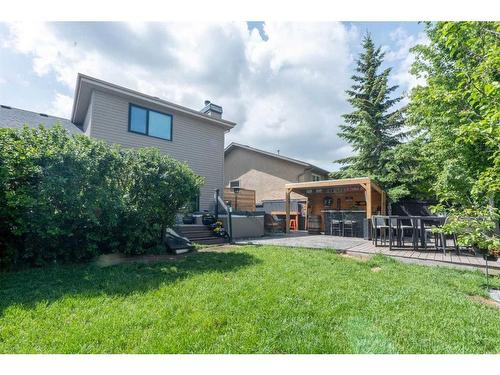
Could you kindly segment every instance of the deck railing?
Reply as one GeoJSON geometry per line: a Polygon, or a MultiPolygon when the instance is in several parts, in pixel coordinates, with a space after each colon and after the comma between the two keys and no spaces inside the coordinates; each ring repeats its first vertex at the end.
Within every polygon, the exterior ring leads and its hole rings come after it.
{"type": "Polygon", "coordinates": [[[232,208],[227,206],[223,199],[221,198],[219,193],[219,189],[216,189],[214,193],[215,209],[215,216],[218,221],[219,209],[220,206],[225,213],[226,213],[227,217],[228,228],[226,228],[229,236],[229,242],[232,242],[232,208]]]}

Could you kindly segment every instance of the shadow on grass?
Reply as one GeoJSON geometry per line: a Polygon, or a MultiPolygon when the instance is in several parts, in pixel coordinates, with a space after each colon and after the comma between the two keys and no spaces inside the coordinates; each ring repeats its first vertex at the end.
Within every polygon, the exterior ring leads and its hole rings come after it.
{"type": "Polygon", "coordinates": [[[175,262],[167,262],[152,264],[143,264],[133,263],[101,268],[94,265],[73,265],[49,267],[44,269],[34,269],[25,271],[0,274],[0,316],[7,307],[16,304],[20,304],[26,307],[32,307],[39,302],[51,303],[65,296],[128,295],[134,293],[140,293],[199,274],[210,272],[218,272],[225,273],[234,271],[261,262],[252,255],[245,253],[223,253],[207,252],[194,255],[175,262]]]}

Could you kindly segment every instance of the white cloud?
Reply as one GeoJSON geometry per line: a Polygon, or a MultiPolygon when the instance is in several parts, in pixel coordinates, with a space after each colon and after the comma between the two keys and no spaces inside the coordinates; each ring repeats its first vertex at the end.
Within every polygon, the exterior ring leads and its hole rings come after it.
{"type": "Polygon", "coordinates": [[[336,136],[338,126],[341,122],[340,115],[348,110],[344,93],[349,85],[350,67],[352,63],[349,44],[359,36],[341,24],[335,23],[324,24],[266,23],[265,31],[269,38],[267,42],[263,42],[256,31],[249,37],[246,47],[247,62],[250,73],[242,83],[242,100],[246,113],[244,125],[228,136],[229,140],[236,140],[272,151],[280,149],[281,153],[314,162],[327,169],[333,169],[332,161],[338,158],[338,151],[345,143],[336,136]]]}
{"type": "MultiPolygon", "coordinates": [[[[246,23],[210,24],[153,24],[81,23],[31,24],[10,24],[7,46],[32,57],[34,71],[40,76],[52,75],[69,89],[73,91],[77,71],[194,108],[202,108],[203,100],[209,99],[223,106],[225,118],[236,121],[238,125],[227,137],[228,142],[235,141],[272,151],[280,149],[281,154],[309,161],[329,170],[334,168],[333,160],[347,156],[351,149],[336,134],[342,121],[340,116],[350,110],[345,98],[345,90],[351,85],[350,76],[354,57],[350,45],[358,45],[360,36],[356,28],[339,23],[265,23],[265,32],[270,39],[263,41],[256,29],[249,33],[246,23]]],[[[48,113],[68,117],[71,110],[72,98],[57,92],[48,113]]]]}
{"type": "Polygon", "coordinates": [[[425,78],[418,78],[410,73],[410,69],[415,59],[415,55],[409,52],[411,48],[418,44],[428,44],[429,42],[428,38],[425,32],[421,32],[416,35],[410,35],[407,31],[400,27],[391,32],[390,37],[396,47],[383,46],[386,53],[386,60],[390,62],[398,62],[397,67],[393,72],[392,79],[408,93],[415,87],[419,85],[425,85],[425,78]]]}
{"type": "Polygon", "coordinates": [[[56,93],[50,107],[45,111],[47,114],[58,117],[66,118],[70,118],[73,101],[73,97],[68,96],[60,93],[56,93]]]}

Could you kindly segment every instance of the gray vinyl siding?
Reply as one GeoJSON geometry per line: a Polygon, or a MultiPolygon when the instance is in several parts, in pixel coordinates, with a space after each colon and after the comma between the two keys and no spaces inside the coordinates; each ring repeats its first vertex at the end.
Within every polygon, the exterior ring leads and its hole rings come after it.
{"type": "Polygon", "coordinates": [[[187,163],[195,173],[205,178],[205,183],[200,192],[200,210],[208,209],[213,197],[214,189],[223,189],[224,157],[224,128],[164,108],[160,106],[138,100],[130,101],[124,97],[114,96],[98,91],[93,91],[90,108],[91,116],[90,136],[112,143],[120,144],[125,147],[135,148],[144,147],[157,147],[162,152],[169,155],[178,160],[187,163]],[[172,141],[164,140],[130,132],[128,130],[129,103],[136,104],[148,108],[173,115],[172,130],[172,141]]]}

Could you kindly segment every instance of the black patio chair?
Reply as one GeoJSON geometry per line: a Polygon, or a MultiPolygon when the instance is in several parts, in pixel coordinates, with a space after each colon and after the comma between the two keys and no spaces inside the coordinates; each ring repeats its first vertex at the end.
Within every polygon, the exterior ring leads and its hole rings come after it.
{"type": "Polygon", "coordinates": [[[413,230],[414,226],[411,222],[408,224],[409,219],[393,218],[391,218],[391,226],[393,230],[395,235],[393,238],[399,241],[402,246],[404,246],[405,242],[404,238],[405,230],[412,230],[412,240],[413,238],[413,230]]]}
{"type": "MultiPolygon", "coordinates": [[[[435,224],[435,220],[433,220],[434,224],[431,224],[425,223],[425,219],[422,219],[422,221],[421,225],[423,225],[424,235],[424,247],[427,251],[427,238],[433,238],[434,246],[435,250],[438,251],[439,249],[439,242],[441,239],[441,243],[442,241],[442,237],[439,233],[435,232],[435,229],[440,227],[442,226],[442,222],[435,224]]],[[[446,250],[445,245],[442,244],[442,249],[444,254],[446,254],[446,250]]]]}
{"type": "MultiPolygon", "coordinates": [[[[448,235],[444,233],[440,233],[441,242],[443,253],[446,254],[447,242],[447,235],[453,242],[453,248],[458,255],[460,255],[460,250],[458,246],[456,233],[452,233],[448,235]]],[[[443,223],[444,226],[447,222],[449,217],[446,217],[443,223]]]]}
{"type": "Polygon", "coordinates": [[[389,225],[387,223],[387,218],[378,216],[373,216],[371,221],[372,225],[372,241],[377,247],[377,241],[379,237],[377,231],[380,233],[380,240],[382,244],[382,237],[385,245],[387,236],[385,235],[387,234],[389,229],[389,225]]]}

